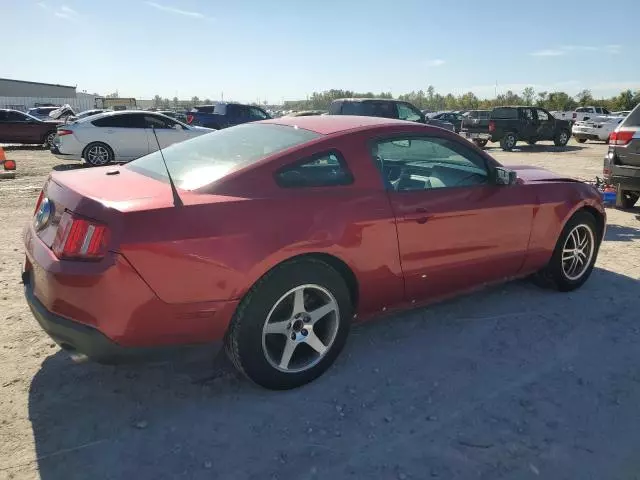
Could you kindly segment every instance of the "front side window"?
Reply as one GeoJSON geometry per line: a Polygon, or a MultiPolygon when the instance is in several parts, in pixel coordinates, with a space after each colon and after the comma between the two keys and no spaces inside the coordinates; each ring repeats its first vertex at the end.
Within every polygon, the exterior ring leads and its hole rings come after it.
{"type": "Polygon", "coordinates": [[[276,181],[279,186],[287,188],[323,187],[346,185],[353,183],[353,177],[347,166],[346,162],[340,153],[336,151],[332,151],[314,156],[308,159],[303,160],[279,170],[276,174],[276,181]]]}
{"type": "Polygon", "coordinates": [[[372,147],[372,154],[376,168],[380,171],[384,183],[387,189],[398,192],[443,188],[466,187],[488,184],[489,176],[484,159],[476,153],[463,145],[448,139],[437,137],[421,137],[419,138],[397,138],[375,142],[372,147]]]}
{"type": "Polygon", "coordinates": [[[536,110],[537,114],[537,117],[539,121],[547,121],[549,120],[549,116],[544,110],[538,109],[536,110]]]}
{"type": "MultiPolygon", "coordinates": [[[[321,136],[320,134],[304,129],[281,125],[247,123],[241,125],[224,129],[171,145],[162,151],[175,184],[182,189],[193,190],[203,187],[233,172],[290,147],[303,144],[321,136]]],[[[155,152],[128,163],[125,167],[143,175],[168,183],[168,177],[159,152],[155,152]]]]}
{"type": "Polygon", "coordinates": [[[416,122],[421,120],[421,115],[416,111],[407,105],[406,104],[398,103],[397,106],[398,114],[398,118],[402,120],[412,121],[416,122]]]}
{"type": "Polygon", "coordinates": [[[265,112],[258,108],[254,107],[250,107],[249,112],[250,112],[250,116],[252,120],[264,120],[269,118],[269,117],[265,112]]]}
{"type": "Polygon", "coordinates": [[[14,111],[8,111],[7,114],[7,121],[12,122],[25,122],[29,120],[33,120],[35,118],[26,115],[20,112],[14,111]]]}

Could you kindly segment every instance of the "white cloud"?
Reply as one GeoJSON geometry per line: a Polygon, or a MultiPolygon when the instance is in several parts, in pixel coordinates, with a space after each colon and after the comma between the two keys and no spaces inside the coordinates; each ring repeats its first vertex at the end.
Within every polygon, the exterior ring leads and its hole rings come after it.
{"type": "Polygon", "coordinates": [[[195,18],[203,18],[201,19],[207,18],[205,15],[199,12],[183,10],[172,6],[164,5],[151,1],[145,1],[146,4],[152,7],[166,12],[180,15],[195,18]]]}
{"type": "Polygon", "coordinates": [[[530,55],[535,56],[549,57],[550,56],[561,56],[569,54],[569,53],[578,52],[601,53],[616,54],[620,53],[621,45],[613,44],[598,46],[586,45],[563,45],[558,47],[531,52],[530,55]]]}
{"type": "Polygon", "coordinates": [[[560,56],[565,55],[566,51],[558,49],[544,49],[546,50],[542,50],[536,51],[531,53],[532,56],[560,56]]]}
{"type": "Polygon", "coordinates": [[[429,67],[438,67],[444,65],[446,62],[444,60],[440,59],[435,59],[427,62],[426,66],[429,67]]]}
{"type": "Polygon", "coordinates": [[[56,17],[68,20],[76,20],[80,17],[79,13],[75,10],[71,8],[66,5],[63,5],[58,8],[53,8],[45,2],[37,2],[37,5],[44,10],[52,14],[56,17]]]}
{"type": "Polygon", "coordinates": [[[37,5],[45,10],[49,11],[52,9],[44,2],[38,2],[37,5]]]}

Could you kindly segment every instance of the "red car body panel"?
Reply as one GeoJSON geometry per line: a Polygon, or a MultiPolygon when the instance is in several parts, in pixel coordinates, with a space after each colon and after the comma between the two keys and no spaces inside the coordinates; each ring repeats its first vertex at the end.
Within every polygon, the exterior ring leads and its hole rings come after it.
{"type": "MultiPolygon", "coordinates": [[[[587,206],[605,214],[597,191],[579,182],[563,181],[550,172],[518,168],[519,184],[511,186],[488,185],[417,192],[387,192],[371,157],[367,143],[377,137],[398,134],[432,134],[467,143],[455,134],[424,125],[376,118],[338,116],[334,117],[300,117],[267,121],[273,123],[296,125],[325,134],[316,140],[274,155],[227,176],[210,186],[195,192],[179,191],[184,207],[173,207],[170,186],[122,167],[118,175],[107,175],[108,167],[52,174],[44,193],[59,207],[107,224],[111,231],[108,256],[97,263],[58,260],[50,250],[57,222],[37,234],[31,225],[24,234],[27,258],[33,272],[35,296],[51,313],[92,326],[122,346],[141,346],[207,342],[223,338],[239,301],[257,280],[280,262],[307,254],[330,256],[350,268],[357,281],[357,312],[360,319],[413,304],[423,304],[486,284],[532,273],[547,264],[564,223],[577,209],[587,206]],[[280,188],[273,179],[276,170],[295,161],[328,150],[341,151],[355,180],[351,185],[295,189],[280,188]]],[[[483,151],[475,149],[492,166],[499,165],[483,151]]]]}

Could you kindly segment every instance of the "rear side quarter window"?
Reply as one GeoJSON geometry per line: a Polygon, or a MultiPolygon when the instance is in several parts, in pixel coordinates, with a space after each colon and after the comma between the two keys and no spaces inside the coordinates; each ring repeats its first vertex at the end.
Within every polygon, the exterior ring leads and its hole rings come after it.
{"type": "Polygon", "coordinates": [[[353,183],[354,179],[342,155],[336,151],[331,151],[312,156],[286,166],[278,170],[275,175],[276,182],[280,187],[287,188],[295,188],[326,187],[348,185],[353,183]]]}

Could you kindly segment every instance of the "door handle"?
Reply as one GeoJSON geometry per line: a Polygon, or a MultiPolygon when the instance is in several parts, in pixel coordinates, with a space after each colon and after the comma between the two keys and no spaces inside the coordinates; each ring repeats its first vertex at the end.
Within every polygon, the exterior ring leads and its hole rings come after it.
{"type": "Polygon", "coordinates": [[[419,224],[424,224],[428,221],[429,217],[426,209],[420,207],[416,208],[415,212],[412,214],[405,215],[405,220],[414,221],[419,224]]]}

